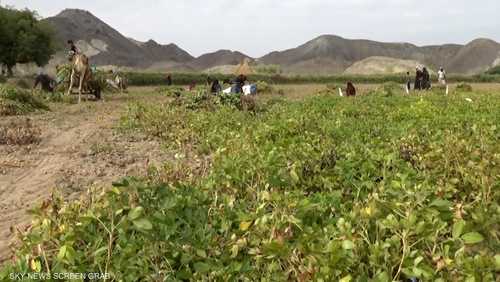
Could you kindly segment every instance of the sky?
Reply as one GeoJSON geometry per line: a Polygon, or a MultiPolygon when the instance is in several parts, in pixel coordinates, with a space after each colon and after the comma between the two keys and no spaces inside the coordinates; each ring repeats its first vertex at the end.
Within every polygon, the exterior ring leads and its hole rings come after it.
{"type": "Polygon", "coordinates": [[[353,39],[367,39],[388,42],[408,42],[420,45],[451,43],[463,44],[477,38],[484,37],[500,41],[499,0],[302,0],[128,0],[0,0],[0,4],[35,10],[43,17],[53,16],[65,8],[77,8],[87,10],[126,36],[142,41],[152,39],[163,44],[174,43],[195,56],[221,49],[237,50],[254,57],[260,57],[272,51],[283,50],[296,47],[320,35],[331,34],[353,39]]]}

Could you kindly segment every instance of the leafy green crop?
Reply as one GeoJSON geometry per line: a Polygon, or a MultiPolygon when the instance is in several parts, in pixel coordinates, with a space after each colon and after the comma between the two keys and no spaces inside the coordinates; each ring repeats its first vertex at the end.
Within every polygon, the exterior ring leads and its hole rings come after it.
{"type": "Polygon", "coordinates": [[[35,96],[31,94],[28,90],[21,89],[7,84],[3,85],[0,85],[0,116],[5,115],[16,115],[23,114],[39,110],[49,110],[49,107],[41,100],[35,96]]]}
{"type": "Polygon", "coordinates": [[[116,281],[182,281],[402,281],[415,277],[425,281],[494,281],[499,270],[500,174],[500,100],[498,94],[476,93],[471,103],[461,94],[446,96],[430,93],[423,96],[373,95],[350,98],[327,95],[314,96],[303,101],[269,100],[259,112],[240,111],[230,106],[220,104],[209,110],[203,107],[191,109],[173,104],[132,104],[120,124],[125,131],[139,131],[164,142],[166,149],[176,152],[176,160],[162,168],[153,169],[145,179],[125,179],[103,193],[90,193],[87,200],[64,204],[56,197],[48,207],[36,211],[37,219],[30,231],[21,235],[22,241],[17,261],[0,272],[0,279],[9,273],[33,271],[108,272],[116,281]],[[201,169],[193,162],[209,159],[210,165],[201,169]],[[189,154],[186,165],[178,164],[189,154]]]}

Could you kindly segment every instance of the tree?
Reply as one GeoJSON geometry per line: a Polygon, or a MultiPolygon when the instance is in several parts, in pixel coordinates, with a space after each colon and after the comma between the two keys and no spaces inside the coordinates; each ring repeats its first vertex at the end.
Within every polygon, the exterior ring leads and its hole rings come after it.
{"type": "Polygon", "coordinates": [[[55,53],[56,49],[54,42],[54,32],[48,24],[38,20],[36,12],[27,10],[17,10],[0,6],[0,63],[6,66],[10,75],[12,75],[12,68],[18,63],[29,63],[33,62],[40,66],[47,64],[53,54],[55,53]]]}

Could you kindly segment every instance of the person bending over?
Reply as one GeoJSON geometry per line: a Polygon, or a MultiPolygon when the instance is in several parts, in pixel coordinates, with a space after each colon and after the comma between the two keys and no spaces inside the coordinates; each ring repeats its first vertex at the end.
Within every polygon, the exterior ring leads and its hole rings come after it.
{"type": "Polygon", "coordinates": [[[36,76],[35,81],[33,88],[34,89],[40,84],[43,91],[53,93],[55,89],[56,85],[56,81],[52,78],[49,76],[45,74],[40,74],[36,76]]]}

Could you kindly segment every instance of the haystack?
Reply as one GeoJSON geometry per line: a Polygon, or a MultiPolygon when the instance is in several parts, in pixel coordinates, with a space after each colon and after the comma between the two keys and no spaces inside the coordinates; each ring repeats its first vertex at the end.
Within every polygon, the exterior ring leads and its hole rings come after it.
{"type": "Polygon", "coordinates": [[[245,75],[245,76],[249,75],[254,74],[254,72],[252,68],[250,66],[250,60],[249,58],[245,58],[237,67],[235,71],[235,74],[238,75],[245,75]]]}

